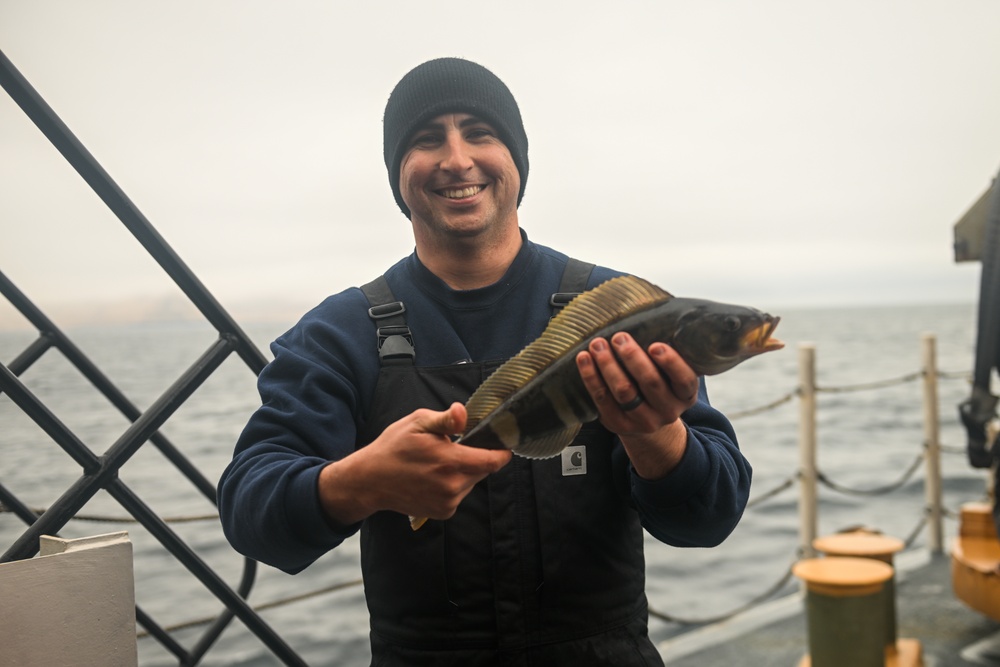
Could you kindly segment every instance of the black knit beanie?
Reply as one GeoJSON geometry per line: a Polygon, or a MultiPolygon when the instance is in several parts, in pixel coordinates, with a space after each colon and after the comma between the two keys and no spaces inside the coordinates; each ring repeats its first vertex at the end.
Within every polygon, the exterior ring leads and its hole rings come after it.
{"type": "Polygon", "coordinates": [[[386,105],[383,122],[384,132],[384,158],[393,195],[402,212],[409,218],[411,213],[402,198],[399,187],[401,161],[413,134],[428,121],[442,114],[460,112],[472,114],[491,124],[509,151],[520,175],[519,205],[523,196],[528,173],[528,142],[517,103],[507,86],[489,70],[473,62],[457,58],[442,58],[426,62],[409,71],[394,88],[386,105]]]}

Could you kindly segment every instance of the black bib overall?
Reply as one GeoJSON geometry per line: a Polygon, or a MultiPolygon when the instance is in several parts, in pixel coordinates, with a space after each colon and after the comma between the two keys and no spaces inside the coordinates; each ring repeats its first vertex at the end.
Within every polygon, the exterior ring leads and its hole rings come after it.
{"type": "MultiPolygon", "coordinates": [[[[451,520],[427,522],[419,531],[411,531],[406,515],[384,511],[367,518],[361,529],[363,574],[372,630],[373,665],[564,665],[662,665],[660,657],[646,636],[647,613],[644,586],[643,534],[636,511],[629,507],[627,465],[612,465],[612,457],[625,456],[611,434],[595,423],[586,425],[567,456],[535,461],[515,456],[507,466],[477,484],[451,520]]],[[[469,363],[432,367],[415,366],[407,327],[386,283],[365,285],[384,351],[371,411],[359,436],[359,447],[374,440],[389,424],[421,407],[442,410],[455,401],[463,402],[501,362],[469,363]]],[[[581,291],[587,282],[583,284],[560,292],[581,291]]]]}

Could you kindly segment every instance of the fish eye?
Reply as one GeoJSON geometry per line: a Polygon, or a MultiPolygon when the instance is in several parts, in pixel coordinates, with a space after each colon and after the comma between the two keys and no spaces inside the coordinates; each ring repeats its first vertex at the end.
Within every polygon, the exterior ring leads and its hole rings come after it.
{"type": "Polygon", "coordinates": [[[739,317],[732,315],[725,317],[723,325],[726,330],[730,332],[734,332],[738,331],[742,327],[742,323],[739,317]]]}

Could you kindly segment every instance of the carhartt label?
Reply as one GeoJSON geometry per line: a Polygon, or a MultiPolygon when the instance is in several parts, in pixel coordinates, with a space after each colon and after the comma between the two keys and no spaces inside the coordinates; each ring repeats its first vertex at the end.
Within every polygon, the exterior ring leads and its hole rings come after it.
{"type": "Polygon", "coordinates": [[[568,446],[561,452],[562,468],[562,476],[585,475],[587,471],[586,446],[568,446]]]}

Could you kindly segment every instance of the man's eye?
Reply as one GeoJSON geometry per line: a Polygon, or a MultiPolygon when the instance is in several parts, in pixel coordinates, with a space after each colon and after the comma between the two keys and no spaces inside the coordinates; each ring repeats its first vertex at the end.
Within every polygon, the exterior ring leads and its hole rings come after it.
{"type": "Polygon", "coordinates": [[[423,134],[415,136],[411,142],[411,146],[417,147],[418,146],[424,147],[434,145],[440,142],[440,138],[436,135],[432,134],[423,134]]]}
{"type": "Polygon", "coordinates": [[[495,135],[493,131],[487,128],[472,128],[466,133],[467,138],[472,139],[479,139],[491,137],[495,135]]]}

